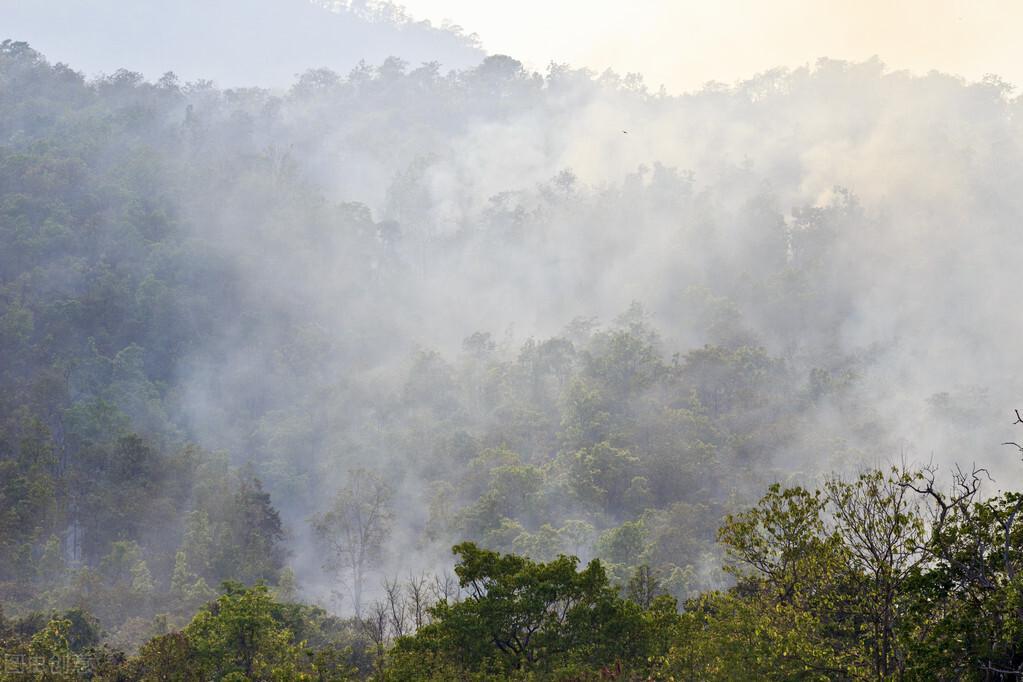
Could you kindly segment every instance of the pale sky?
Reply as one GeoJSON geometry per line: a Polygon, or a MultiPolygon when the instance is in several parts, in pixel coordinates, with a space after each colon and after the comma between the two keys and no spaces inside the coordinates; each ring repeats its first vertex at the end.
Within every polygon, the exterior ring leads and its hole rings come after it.
{"type": "Polygon", "coordinates": [[[402,0],[412,16],[439,23],[447,19],[480,36],[488,52],[509,54],[540,71],[552,60],[601,71],[609,67],[620,73],[641,72],[652,90],[663,84],[672,92],[697,88],[710,79],[729,83],[776,66],[801,66],[823,56],[860,61],[877,54],[890,68],[925,73],[933,69],[958,74],[974,81],[992,72],[1015,84],[1023,84],[1023,0],[514,0],[402,0]]]}

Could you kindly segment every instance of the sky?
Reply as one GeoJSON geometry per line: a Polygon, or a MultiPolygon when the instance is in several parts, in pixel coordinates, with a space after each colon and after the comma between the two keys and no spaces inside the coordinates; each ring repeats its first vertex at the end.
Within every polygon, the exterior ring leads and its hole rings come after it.
{"type": "Polygon", "coordinates": [[[876,55],[892,69],[923,73],[934,69],[976,80],[991,72],[1012,83],[1023,83],[1023,43],[1018,37],[1023,26],[1023,2],[1016,0],[674,0],[520,0],[513,3],[484,0],[403,0],[411,15],[438,23],[446,19],[478,34],[488,52],[510,54],[541,71],[551,60],[602,71],[609,66],[619,73],[641,72],[652,90],[663,84],[670,92],[693,90],[712,80],[730,83],[777,66],[796,67],[814,62],[821,57],[861,61],[876,55]]]}

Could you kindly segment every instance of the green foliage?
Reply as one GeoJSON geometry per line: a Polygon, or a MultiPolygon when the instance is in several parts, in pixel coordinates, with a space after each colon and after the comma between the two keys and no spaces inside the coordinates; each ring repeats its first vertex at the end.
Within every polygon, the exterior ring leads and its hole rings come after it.
{"type": "Polygon", "coordinates": [[[342,649],[311,646],[296,637],[295,623],[307,631],[311,624],[304,624],[293,608],[275,601],[265,586],[245,588],[238,584],[227,583],[223,594],[202,609],[183,630],[154,638],[141,647],[139,655],[125,664],[126,672],[138,680],[192,679],[245,680],[348,680],[353,672],[342,649]]]}
{"type": "MultiPolygon", "coordinates": [[[[452,231],[442,229],[434,195],[449,171],[430,157],[433,142],[477,119],[562,107],[565,92],[640,94],[557,67],[535,79],[510,57],[490,57],[478,69],[443,76],[434,64],[411,71],[395,59],[342,77],[323,70],[306,74],[288,94],[179,85],[171,74],[153,84],[126,70],[92,81],[19,43],[0,46],[0,590],[2,651],[49,659],[89,653],[93,679],[491,679],[1010,679],[1023,671],[1023,495],[981,495],[976,478],[958,477],[951,492],[906,472],[871,471],[812,490],[815,475],[854,463],[848,453],[892,451],[880,416],[860,384],[874,352],[849,351],[848,319],[859,291],[836,281],[854,253],[875,253],[879,227],[848,190],[785,215],[749,168],[702,180],[659,164],[606,187],[586,187],[568,170],[534,188],[499,193],[452,231]],[[655,232],[657,249],[708,248],[698,269],[685,260],[660,262],[679,295],[654,295],[659,327],[637,302],[610,323],[580,317],[547,339],[473,331],[454,355],[418,347],[400,371],[394,354],[449,320],[426,320],[419,296],[436,294],[437,275],[464,275],[472,287],[495,276],[490,266],[532,263],[540,251],[567,258],[543,273],[559,279],[513,282],[529,295],[557,288],[607,305],[597,274],[626,263],[628,279],[637,277],[633,230],[589,230],[597,219],[655,232]],[[288,562],[287,536],[303,538],[310,518],[325,567],[351,594],[357,617],[341,618],[291,602],[300,591],[288,562]],[[412,554],[434,558],[457,538],[462,595],[438,577],[431,598],[420,579],[414,602],[369,603],[379,576],[412,554]],[[317,185],[324,138],[376,175],[394,175],[379,209],[334,201],[317,185]],[[782,467],[804,485],[775,484],[750,506],[782,467]],[[729,230],[745,220],[754,226],[738,241],[729,230]],[[598,557],[581,568],[573,556],[598,557]]],[[[975,423],[983,411],[984,391],[935,394],[928,407],[940,422],[975,423]]],[[[985,90],[952,84],[980,108],[985,90]]],[[[765,85],[803,88],[806,73],[765,85]]]]}
{"type": "MultiPolygon", "coordinates": [[[[416,332],[418,278],[459,244],[427,229],[433,162],[410,137],[394,148],[373,133],[375,114],[392,88],[429,98],[441,120],[473,98],[544,97],[542,85],[505,57],[461,74],[443,75],[430,65],[410,72],[396,62],[343,77],[323,71],[309,74],[288,94],[182,86],[170,76],[152,84],[128,71],[91,81],[20,44],[8,41],[0,52],[0,244],[0,596],[21,609],[87,605],[113,635],[132,642],[161,613],[180,625],[223,579],[276,584],[287,566],[286,525],[302,538],[308,520],[334,515],[333,541],[346,534],[333,500],[349,484],[343,472],[369,464],[398,491],[410,481],[434,493],[400,500],[408,518],[431,517],[427,528],[407,528],[411,551],[431,556],[460,538],[550,561],[562,553],[596,556],[598,538],[626,523],[643,523],[642,545],[614,551],[613,580],[623,582],[639,562],[652,563],[679,597],[720,582],[712,573],[713,537],[727,495],[757,490],[773,465],[748,458],[758,433],[737,419],[744,401],[760,401],[771,415],[773,443],[799,449],[797,419],[807,417],[800,380],[750,332],[737,344],[748,307],[734,286],[704,291],[692,335],[719,344],[676,357],[638,302],[607,324],[582,317],[551,337],[513,340],[483,329],[468,334],[458,355],[419,347],[403,368],[371,379],[363,367],[396,367],[395,349],[416,332]],[[400,164],[381,213],[358,203],[333,203],[315,182],[293,141],[345,117],[323,115],[350,104],[358,134],[344,137],[370,157],[400,164]],[[684,526],[694,541],[658,544],[678,503],[697,509],[684,526]],[[116,579],[99,568],[118,543],[135,543],[139,556],[116,579]],[[281,283],[297,272],[316,284],[308,289],[281,283]],[[716,398],[718,376],[728,382],[727,396],[716,398]],[[358,333],[336,334],[337,318],[358,333]],[[189,442],[224,448],[214,455],[189,442]]],[[[469,241],[486,252],[516,253],[545,232],[550,216],[618,214],[625,203],[652,208],[666,196],[683,212],[692,210],[692,178],[661,165],[629,191],[628,200],[585,189],[568,170],[531,194],[497,196],[469,241]]],[[[352,593],[375,581],[388,541],[321,543],[321,562],[336,569],[349,548],[366,547],[335,576],[352,593]]],[[[845,389],[832,386],[826,400],[841,401],[845,389]]]]}
{"type": "Polygon", "coordinates": [[[394,679],[437,679],[447,671],[461,670],[469,674],[525,674],[555,675],[571,670],[597,670],[604,666],[623,665],[639,672],[658,643],[655,634],[678,619],[673,604],[658,602],[655,612],[646,612],[640,605],[620,599],[599,562],[593,561],[580,571],[574,557],[561,556],[547,563],[538,563],[517,555],[502,555],[464,542],[453,549],[460,558],[455,570],[466,597],[456,602],[442,601],[432,609],[433,622],[396,644],[391,675],[394,679]]]}
{"type": "Polygon", "coordinates": [[[741,579],[745,577],[763,582],[780,602],[791,603],[801,598],[800,589],[828,579],[834,568],[844,560],[841,551],[841,538],[827,533],[823,514],[825,504],[819,491],[809,491],[799,487],[782,489],[779,484],[773,484],[755,508],[734,516],[728,516],[719,532],[719,540],[726,546],[729,557],[735,562],[725,568],[741,579]]]}
{"type": "Polygon", "coordinates": [[[661,661],[660,674],[678,680],[736,680],[745,679],[786,680],[824,680],[847,679],[850,675],[832,650],[820,644],[820,624],[812,614],[787,604],[747,598],[732,594],[710,593],[688,603],[671,650],[661,661]]]}

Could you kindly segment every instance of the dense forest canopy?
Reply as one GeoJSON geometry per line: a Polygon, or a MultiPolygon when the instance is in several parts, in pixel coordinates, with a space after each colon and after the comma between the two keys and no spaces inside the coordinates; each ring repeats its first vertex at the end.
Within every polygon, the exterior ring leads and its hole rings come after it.
{"type": "Polygon", "coordinates": [[[10,39],[0,49],[0,635],[9,651],[52,658],[88,652],[94,674],[151,680],[172,669],[190,679],[478,679],[534,673],[572,679],[733,679],[742,674],[804,679],[997,676],[1020,668],[1018,493],[1007,493],[1019,471],[1006,416],[1020,394],[1019,324],[1013,311],[1022,164],[1020,102],[997,77],[976,84],[939,74],[889,73],[880,62],[819,64],[676,97],[647,91],[640,79],[554,66],[541,75],[502,55],[454,72],[392,58],[345,73],[305,71],[285,93],[119,71],[93,80],[10,39]],[[986,467],[952,475],[955,461],[986,467]]]}

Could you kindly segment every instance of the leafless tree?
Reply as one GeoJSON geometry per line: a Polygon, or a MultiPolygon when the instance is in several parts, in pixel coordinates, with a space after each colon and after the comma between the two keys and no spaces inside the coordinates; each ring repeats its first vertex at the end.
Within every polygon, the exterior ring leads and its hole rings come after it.
{"type": "MultiPolygon", "coordinates": [[[[945,491],[937,481],[936,467],[928,467],[923,470],[918,480],[902,482],[905,487],[925,497],[930,508],[929,539],[924,546],[929,559],[946,562],[964,576],[968,576],[989,588],[995,585],[987,575],[987,568],[983,559],[986,554],[981,547],[974,547],[972,551],[964,554],[958,552],[951,541],[951,529],[954,524],[962,524],[964,528],[973,528],[977,523],[975,502],[979,501],[983,478],[989,478],[986,470],[975,466],[966,472],[957,465],[953,472],[951,486],[945,491]]],[[[969,533],[967,537],[974,537],[979,542],[983,534],[969,533]]]]}
{"type": "Polygon", "coordinates": [[[397,577],[390,579],[385,579],[383,584],[391,630],[394,637],[401,637],[407,634],[409,605],[406,593],[405,586],[400,583],[397,577]]]}
{"type": "Polygon", "coordinates": [[[455,602],[459,600],[461,591],[456,577],[445,571],[446,572],[434,576],[434,581],[432,587],[436,601],[444,600],[450,602],[455,602]]]}
{"type": "Polygon", "coordinates": [[[370,605],[368,613],[365,618],[359,618],[364,631],[373,644],[376,655],[376,664],[378,672],[382,673],[384,666],[384,658],[389,632],[389,611],[388,606],[383,600],[376,600],[370,605]]]}
{"type": "Polygon", "coordinates": [[[426,573],[417,575],[410,573],[406,587],[411,618],[413,627],[417,630],[429,622],[429,608],[432,604],[428,590],[429,584],[426,573]]]}

